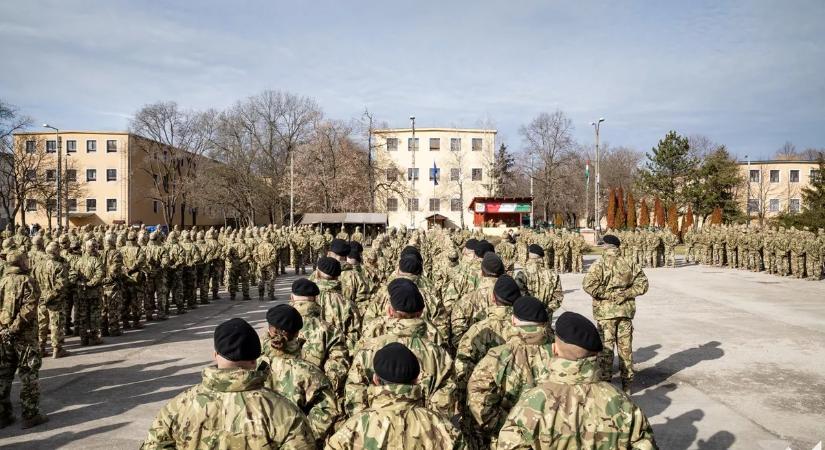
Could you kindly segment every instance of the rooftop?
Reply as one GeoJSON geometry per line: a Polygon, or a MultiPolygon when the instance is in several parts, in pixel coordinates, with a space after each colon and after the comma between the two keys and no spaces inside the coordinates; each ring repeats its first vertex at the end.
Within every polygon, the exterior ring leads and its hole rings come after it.
{"type": "MultiPolygon", "coordinates": [[[[77,130],[59,130],[59,134],[63,135],[66,134],[89,134],[112,135],[127,135],[134,134],[127,131],[109,131],[77,130]]],[[[55,134],[54,130],[44,128],[43,130],[39,131],[24,131],[13,133],[16,135],[40,135],[45,134],[50,135],[55,134]]]]}
{"type": "MultiPolygon", "coordinates": [[[[414,131],[421,132],[446,132],[469,133],[497,133],[497,130],[491,129],[481,129],[459,128],[420,128],[416,127],[414,131]]],[[[389,128],[387,129],[379,129],[373,130],[373,133],[379,134],[388,133],[405,133],[412,132],[412,128],[389,128]]]]}
{"type": "Polygon", "coordinates": [[[814,160],[753,160],[749,162],[741,160],[737,162],[738,165],[759,164],[818,164],[818,161],[814,160]]]}

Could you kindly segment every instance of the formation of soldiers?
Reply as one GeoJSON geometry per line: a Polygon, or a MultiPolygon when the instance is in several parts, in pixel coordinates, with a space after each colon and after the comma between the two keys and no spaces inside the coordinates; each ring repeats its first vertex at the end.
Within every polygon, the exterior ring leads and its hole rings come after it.
{"type": "Polygon", "coordinates": [[[633,230],[616,231],[610,230],[606,231],[620,238],[622,244],[620,250],[621,255],[630,258],[643,267],[676,267],[676,248],[679,243],[679,238],[668,229],[651,228],[645,229],[637,228],[633,230]]]}
{"type": "Polygon", "coordinates": [[[815,281],[822,279],[825,257],[825,230],[819,229],[815,231],[807,229],[764,227],[746,227],[742,225],[722,225],[687,231],[684,237],[687,260],[707,265],[733,268],[755,272],[764,271],[771,274],[815,281]]]}

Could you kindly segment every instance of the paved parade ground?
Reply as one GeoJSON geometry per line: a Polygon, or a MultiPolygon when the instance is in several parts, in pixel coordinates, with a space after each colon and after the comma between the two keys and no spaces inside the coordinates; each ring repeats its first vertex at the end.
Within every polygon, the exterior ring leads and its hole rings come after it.
{"type": "MultiPolygon", "coordinates": [[[[690,265],[673,269],[646,269],[651,285],[649,293],[638,300],[634,348],[637,374],[633,397],[650,419],[662,450],[710,449],[808,450],[825,437],[825,281],[811,282],[732,270],[690,265]]],[[[185,388],[200,381],[200,370],[211,361],[213,327],[229,317],[242,317],[261,329],[269,302],[229,302],[223,295],[221,300],[165,322],[151,322],[141,331],[128,331],[124,337],[107,338],[104,346],[80,348],[77,337],[67,340],[73,356],[57,360],[46,358],[41,372],[42,408],[51,421],[26,433],[18,423],[0,431],[0,448],[135,449],[145,436],[151,420],[165,402],[185,388]]],[[[590,301],[581,289],[582,274],[562,275],[565,298],[562,308],[591,316],[590,301]]],[[[278,298],[286,299],[292,275],[278,279],[278,298]]],[[[19,417],[18,383],[11,394],[19,417]]]]}

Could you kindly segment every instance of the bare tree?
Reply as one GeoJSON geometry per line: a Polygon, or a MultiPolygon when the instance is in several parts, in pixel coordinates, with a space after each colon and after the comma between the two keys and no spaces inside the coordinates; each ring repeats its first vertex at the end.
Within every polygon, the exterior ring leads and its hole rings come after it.
{"type": "Polygon", "coordinates": [[[44,170],[49,166],[52,159],[45,149],[45,139],[32,137],[27,139],[14,139],[10,153],[4,153],[7,162],[0,165],[0,181],[3,185],[0,201],[11,220],[20,214],[20,222],[22,226],[26,226],[26,203],[30,200],[36,202],[39,193],[43,188],[43,184],[46,183],[44,170]]]}
{"type": "MultiPolygon", "coordinates": [[[[20,113],[18,108],[0,99],[0,159],[0,204],[9,220],[14,223],[16,215],[22,201],[17,201],[17,174],[14,168],[16,161],[22,156],[17,154],[14,141],[14,133],[21,131],[32,125],[32,118],[20,113]]],[[[27,160],[32,159],[24,156],[22,157],[27,160]]]]}
{"type": "Polygon", "coordinates": [[[786,141],[775,153],[774,157],[778,160],[799,160],[799,155],[796,149],[796,146],[789,141],[786,141]]]}
{"type": "Polygon", "coordinates": [[[523,138],[527,156],[536,163],[532,170],[531,175],[536,185],[536,193],[543,211],[543,219],[548,221],[553,207],[553,201],[561,188],[560,181],[563,173],[561,168],[570,158],[575,145],[572,135],[573,127],[572,122],[563,111],[558,110],[553,113],[541,113],[528,124],[521,127],[520,132],[523,138]]]}
{"type": "MultiPolygon", "coordinates": [[[[52,217],[57,213],[57,187],[55,179],[49,177],[48,173],[54,174],[56,171],[56,158],[48,158],[43,161],[45,168],[38,176],[46,176],[35,185],[34,192],[35,199],[40,206],[43,207],[47,218],[47,227],[52,230],[52,217]]],[[[86,191],[85,185],[78,182],[77,173],[77,167],[75,161],[67,158],[63,165],[61,196],[65,199],[70,198],[74,199],[81,198],[85,195],[86,191]],[[69,173],[74,173],[73,177],[68,176],[69,173]]],[[[68,203],[66,201],[62,208],[65,216],[67,217],[70,211],[68,203]]],[[[61,223],[56,225],[60,227],[61,223]]]]}
{"type": "Polygon", "coordinates": [[[821,155],[825,154],[825,147],[817,149],[818,148],[807,148],[801,152],[800,152],[799,156],[800,160],[809,161],[817,161],[821,155]]]}

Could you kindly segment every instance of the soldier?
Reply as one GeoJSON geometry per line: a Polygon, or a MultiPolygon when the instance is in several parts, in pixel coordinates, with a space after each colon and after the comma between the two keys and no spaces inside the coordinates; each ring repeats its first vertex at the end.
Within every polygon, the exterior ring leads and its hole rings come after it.
{"type": "Polygon", "coordinates": [[[221,282],[221,275],[224,269],[224,258],[222,253],[221,246],[217,239],[217,232],[210,228],[206,233],[204,246],[207,257],[207,269],[208,287],[211,291],[211,300],[218,300],[218,293],[221,282]]]}
{"type": "Polygon", "coordinates": [[[463,448],[463,442],[457,429],[442,415],[422,406],[423,391],[419,378],[421,371],[421,365],[414,352],[401,343],[390,343],[376,350],[370,364],[374,369],[369,381],[370,385],[367,389],[370,409],[351,416],[328,441],[326,449],[335,450],[372,448],[379,449],[395,448],[400,449],[426,449],[449,450],[463,448]]]}
{"type": "Polygon", "coordinates": [[[141,448],[145,450],[167,448],[187,449],[214,448],[263,448],[300,449],[314,448],[315,442],[314,434],[304,414],[289,400],[265,387],[269,374],[268,367],[257,367],[256,362],[261,353],[260,342],[253,328],[242,319],[234,318],[223,323],[215,329],[213,358],[217,364],[204,369],[202,383],[181,393],[164,406],[151,425],[148,435],[141,448]]]}
{"type": "Polygon", "coordinates": [[[340,278],[343,293],[345,300],[353,302],[361,311],[365,308],[369,299],[370,287],[359,268],[362,260],[360,248],[362,244],[355,242],[355,245],[347,244],[348,252],[342,256],[341,267],[342,272],[340,278]]]}
{"type": "Polygon", "coordinates": [[[512,323],[516,330],[504,344],[489,351],[478,364],[470,377],[467,386],[468,406],[476,425],[483,430],[494,448],[496,439],[507,415],[522,393],[532,388],[548,378],[550,362],[553,358],[552,341],[545,332],[550,319],[544,304],[534,297],[522,296],[513,305],[512,323]]]}
{"type": "Polygon", "coordinates": [[[495,286],[499,284],[499,280],[503,278],[508,286],[515,286],[514,290],[518,291],[518,287],[512,278],[504,273],[504,266],[502,260],[494,253],[490,252],[484,255],[480,270],[481,282],[479,288],[464,296],[458,303],[454,304],[450,316],[450,336],[452,348],[457,348],[464,333],[475,323],[486,318],[488,306],[493,295],[495,286]]]}
{"type": "Polygon", "coordinates": [[[330,431],[339,413],[336,397],[330,381],[318,367],[311,363],[301,359],[301,347],[305,342],[297,336],[304,324],[299,312],[291,306],[282,304],[269,309],[266,315],[268,325],[269,349],[258,361],[267,365],[270,371],[266,386],[287,398],[300,408],[306,416],[315,435],[316,441],[320,447],[330,431]]]}
{"type": "Polygon", "coordinates": [[[375,372],[372,366],[373,354],[387,344],[393,342],[401,342],[415,354],[423,368],[423,373],[420,382],[424,391],[425,406],[451,417],[455,412],[455,392],[456,388],[453,378],[452,359],[446,351],[425,337],[426,329],[424,322],[420,317],[424,307],[423,297],[417,287],[411,280],[399,278],[389,283],[388,288],[393,315],[398,317],[396,324],[392,329],[391,333],[372,339],[355,353],[347,378],[346,388],[345,411],[351,416],[364,410],[368,405],[368,388],[375,372]]]}
{"type": "Polygon", "coordinates": [[[63,347],[64,340],[63,331],[64,323],[63,308],[67,291],[69,287],[69,274],[68,263],[60,256],[59,247],[56,242],[51,242],[46,247],[45,252],[46,258],[38,262],[32,269],[32,277],[39,287],[40,293],[39,303],[37,309],[37,321],[41,355],[47,357],[46,344],[49,334],[51,334],[52,357],[57,358],[67,356],[68,352],[63,347]]]}
{"type": "Polygon", "coordinates": [[[603,349],[596,327],[583,316],[567,311],[556,322],[556,340],[552,346],[554,357],[549,363],[547,381],[524,393],[510,412],[498,436],[498,450],[537,448],[549,450],[575,448],[589,448],[653,450],[657,449],[652,429],[642,411],[624,394],[607,382],[600,382],[597,354],[603,349]]]}
{"type": "Polygon", "coordinates": [[[341,266],[339,260],[329,257],[321,257],[317,263],[317,269],[311,278],[318,285],[320,292],[317,300],[320,307],[323,320],[332,324],[342,333],[349,351],[353,350],[358,340],[358,334],[361,327],[361,317],[354,303],[344,299],[340,282],[338,278],[341,273],[341,266]]]}
{"type": "Polygon", "coordinates": [[[209,304],[209,279],[211,262],[213,257],[205,240],[205,231],[197,231],[195,234],[195,240],[194,244],[197,250],[200,255],[200,259],[196,267],[196,283],[198,304],[202,305],[209,304]]]}
{"type": "Polygon", "coordinates": [[[102,332],[102,336],[118,336],[122,334],[120,323],[121,309],[123,305],[123,295],[122,278],[124,274],[124,270],[122,254],[116,246],[116,235],[109,233],[104,236],[104,246],[100,256],[106,275],[102,285],[102,298],[100,308],[102,332]]]}
{"type": "Polygon", "coordinates": [[[72,241],[67,234],[60,237],[61,255],[67,262],[69,271],[69,285],[67,291],[63,309],[64,335],[72,335],[73,331],[77,329],[76,324],[72,324],[72,313],[75,303],[79,300],[80,292],[78,265],[80,254],[80,245],[79,241],[72,241]]]}
{"type": "Polygon", "coordinates": [[[181,234],[180,246],[182,253],[183,260],[180,266],[180,275],[183,297],[182,301],[185,305],[186,309],[197,309],[196,286],[197,266],[202,263],[203,259],[198,249],[191,240],[189,231],[184,230],[181,234]]]}
{"type": "Polygon", "coordinates": [[[265,233],[262,237],[259,245],[254,251],[254,258],[258,272],[257,276],[258,284],[258,300],[262,302],[268,289],[268,299],[271,301],[275,300],[274,288],[276,273],[277,250],[271,242],[269,233],[265,233]]]}
{"type": "Polygon", "coordinates": [[[355,230],[350,239],[352,241],[357,242],[363,244],[364,242],[364,236],[360,230],[360,226],[356,226],[355,230]]]}
{"type": "Polygon", "coordinates": [[[78,258],[76,270],[78,272],[79,294],[76,304],[76,328],[81,340],[81,345],[99,345],[103,343],[101,336],[102,321],[101,312],[102,290],[107,272],[98,253],[96,241],[90,239],[85,242],[83,254],[78,258]]]}
{"type": "Polygon", "coordinates": [[[21,384],[20,395],[23,419],[22,428],[27,429],[46,422],[48,418],[40,413],[39,406],[40,395],[38,377],[42,361],[37,342],[37,303],[40,293],[36,281],[29,276],[28,258],[24,247],[6,254],[6,266],[0,284],[0,369],[0,428],[4,428],[15,421],[10,396],[15,371],[19,374],[21,384]]]}
{"type": "Polygon", "coordinates": [[[146,285],[147,287],[144,308],[147,320],[166,320],[168,308],[168,295],[166,277],[165,272],[169,262],[165,247],[158,242],[159,238],[159,231],[152,231],[149,235],[149,241],[144,249],[146,257],[145,272],[146,285]]]}
{"type": "Polygon", "coordinates": [[[806,260],[807,266],[806,270],[808,277],[807,279],[813,281],[817,281],[822,277],[823,265],[822,257],[825,252],[825,234],[822,229],[819,229],[818,236],[811,235],[806,239],[805,244],[806,260]]]}
{"type": "MultiPolygon", "coordinates": [[[[180,315],[186,313],[186,303],[183,296],[183,271],[186,264],[185,255],[183,250],[178,242],[178,232],[174,230],[167,236],[165,243],[165,248],[167,259],[166,271],[167,283],[167,290],[170,294],[171,302],[176,306],[176,314],[180,315]]],[[[167,309],[163,314],[169,314],[167,309]]],[[[171,304],[167,307],[171,310],[171,304]]]]}
{"type": "Polygon", "coordinates": [[[508,232],[504,236],[501,242],[495,247],[495,253],[499,255],[504,263],[506,272],[512,272],[515,264],[516,254],[515,239],[512,234],[508,232]]]}
{"type": "Polygon", "coordinates": [[[545,267],[543,263],[544,257],[544,251],[541,246],[532,243],[528,248],[528,259],[523,270],[518,273],[515,278],[523,294],[532,296],[537,298],[544,303],[547,308],[551,318],[551,323],[554,312],[560,307],[563,300],[563,293],[559,274],[545,267]]]}
{"type": "Polygon", "coordinates": [[[302,233],[297,229],[292,229],[289,243],[291,264],[295,270],[295,274],[298,275],[299,271],[304,274],[306,274],[306,270],[304,258],[304,254],[308,244],[302,233]]]}
{"type": "Polygon", "coordinates": [[[676,254],[675,250],[678,243],[678,236],[669,231],[665,231],[662,236],[662,240],[664,249],[664,265],[674,268],[676,267],[676,254]]]}
{"type": "Polygon", "coordinates": [[[249,261],[252,256],[250,249],[244,242],[242,237],[238,233],[233,241],[228,244],[228,248],[226,262],[228,277],[227,285],[230,296],[230,300],[234,301],[240,284],[242,295],[242,300],[251,300],[249,292],[250,285],[249,274],[249,261]]]}
{"type": "Polygon", "coordinates": [[[632,363],[632,335],[633,331],[632,320],[635,314],[635,298],[647,292],[648,280],[641,268],[630,259],[617,256],[621,241],[613,235],[608,235],[603,238],[605,248],[603,256],[591,266],[583,281],[583,288],[593,299],[593,315],[597,322],[604,347],[600,361],[603,379],[607,381],[611,380],[613,373],[614,345],[618,350],[621,366],[622,389],[629,394],[634,375],[632,363]]]}
{"type": "Polygon", "coordinates": [[[576,234],[571,236],[571,242],[570,247],[571,251],[572,271],[576,273],[583,273],[583,255],[588,250],[588,246],[583,237],[579,234],[576,234]]]}
{"type": "Polygon", "coordinates": [[[137,245],[137,233],[134,231],[128,231],[126,238],[126,243],[120,250],[122,258],[123,270],[122,282],[123,296],[122,319],[125,328],[142,328],[140,320],[144,312],[144,305],[145,301],[141,298],[142,289],[146,282],[144,276],[146,265],[145,253],[142,248],[137,245]]]}

